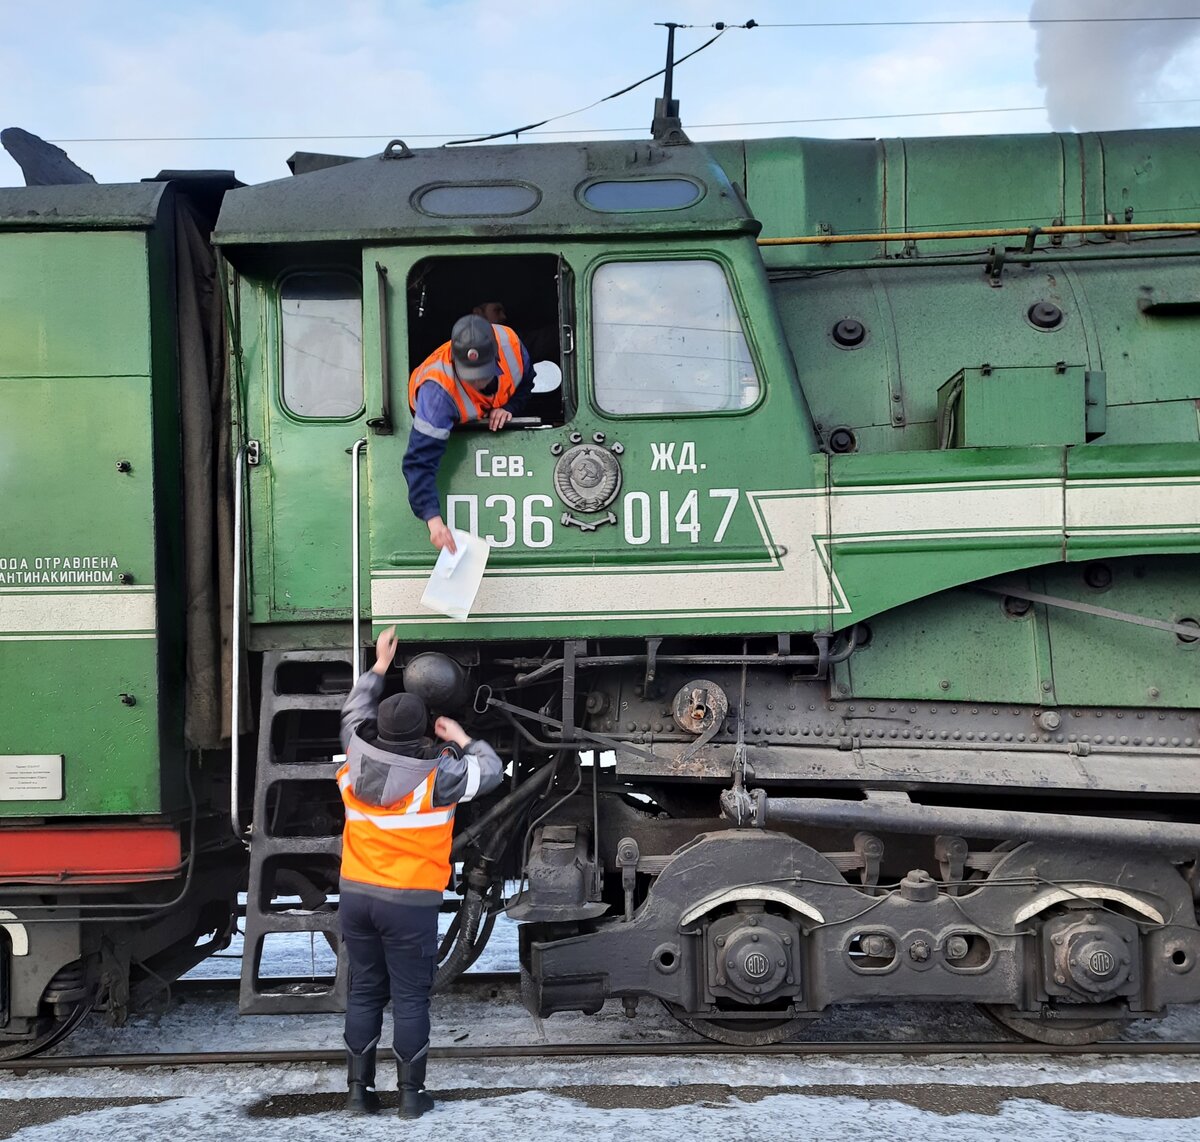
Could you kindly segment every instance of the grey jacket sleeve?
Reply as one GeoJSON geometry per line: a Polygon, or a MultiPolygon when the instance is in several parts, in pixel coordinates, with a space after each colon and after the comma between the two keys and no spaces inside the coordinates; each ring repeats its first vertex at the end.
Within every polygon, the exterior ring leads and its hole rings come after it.
{"type": "Polygon", "coordinates": [[[498,787],[501,782],[504,766],[494,749],[482,740],[475,739],[470,741],[462,757],[457,758],[451,757],[443,758],[439,763],[434,785],[433,806],[446,806],[471,800],[478,795],[485,794],[498,787]]]}
{"type": "Polygon", "coordinates": [[[371,669],[361,674],[343,705],[341,716],[340,737],[343,751],[347,750],[356,729],[363,721],[376,716],[380,700],[385,684],[385,679],[371,669]]]}

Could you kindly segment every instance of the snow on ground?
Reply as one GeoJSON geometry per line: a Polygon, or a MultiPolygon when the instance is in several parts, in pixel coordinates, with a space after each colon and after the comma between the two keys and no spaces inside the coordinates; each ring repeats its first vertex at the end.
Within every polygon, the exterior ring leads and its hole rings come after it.
{"type": "MultiPolygon", "coordinates": [[[[822,1057],[740,1056],[735,1053],[687,1058],[616,1057],[531,1059],[435,1060],[430,1065],[429,1084],[440,1104],[426,1119],[401,1125],[392,1115],[354,1122],[355,1139],[443,1137],[450,1130],[464,1138],[605,1139],[855,1139],[990,1140],[1018,1135],[1028,1139],[1200,1139],[1200,1066],[1184,1058],[941,1056],[822,1057]]],[[[179,1142],[257,1142],[286,1133],[290,1142],[304,1142],[346,1130],[348,1121],[338,1109],[345,1075],[340,1065],[297,1065],[0,1073],[0,1139],[57,1142],[119,1133],[123,1142],[171,1137],[179,1142]]],[[[124,1028],[110,1029],[94,1018],[56,1049],[57,1054],[143,1053],[248,1048],[339,1048],[340,1015],[238,1016],[233,995],[213,993],[176,996],[159,1010],[135,1014],[124,1028]]],[[[594,1017],[567,1013],[536,1021],[521,1006],[516,987],[479,984],[434,999],[432,1041],[437,1046],[561,1043],[663,1043],[696,1039],[656,1004],[644,1001],[632,1021],[612,1002],[594,1017]]],[[[904,1004],[840,1008],[805,1026],[802,1039],[995,1041],[999,1033],[973,1006],[904,1004]]],[[[291,934],[270,947],[270,975],[329,975],[335,959],[322,938],[291,934]]],[[[1200,1040],[1200,1010],[1189,1008],[1129,1027],[1127,1039],[1200,1040]]],[[[516,925],[502,918],[475,971],[508,971],[517,968],[516,925]]],[[[190,974],[200,978],[235,978],[240,968],[240,940],[190,974]]],[[[379,1088],[395,1090],[394,1070],[382,1065],[379,1088]]]]}
{"type": "MultiPolygon", "coordinates": [[[[599,1107],[560,1093],[531,1090],[476,1099],[444,1100],[432,1112],[416,1122],[398,1122],[391,1114],[352,1122],[355,1139],[444,1139],[448,1130],[465,1139],[535,1139],[539,1142],[578,1138],[585,1131],[590,1142],[687,1138],[696,1142],[774,1139],[870,1140],[919,1138],[932,1142],[990,1142],[1003,1137],[1052,1138],[1059,1142],[1101,1139],[1151,1142],[1195,1138],[1200,1118],[1168,1119],[1075,1111],[1022,1098],[1011,1098],[985,1110],[945,1114],[894,1099],[868,1101],[854,1097],[775,1094],[747,1099],[731,1092],[708,1092],[698,1100],[660,1106],[629,1105],[619,1098],[599,1107]]],[[[213,1142],[218,1139],[265,1142],[286,1132],[289,1142],[322,1142],[347,1130],[350,1120],[327,1105],[328,1100],[232,1099],[215,1092],[158,1103],[97,1109],[22,1127],[9,1136],[24,1142],[72,1142],[76,1139],[119,1135],[123,1141],[170,1138],[177,1142],[213,1142]]]]}

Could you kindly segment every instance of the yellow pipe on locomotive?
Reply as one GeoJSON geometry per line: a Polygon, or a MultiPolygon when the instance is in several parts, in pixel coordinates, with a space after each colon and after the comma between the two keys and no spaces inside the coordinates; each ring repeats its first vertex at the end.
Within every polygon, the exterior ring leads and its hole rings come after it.
{"type": "Polygon", "coordinates": [[[814,235],[756,239],[759,246],[804,245],[824,245],[844,243],[922,241],[949,239],[1053,236],[1058,235],[1099,233],[1107,234],[1157,232],[1200,232],[1200,222],[1165,223],[1117,223],[1066,225],[1052,225],[1041,227],[972,229],[964,230],[943,230],[833,235],[814,235]]]}

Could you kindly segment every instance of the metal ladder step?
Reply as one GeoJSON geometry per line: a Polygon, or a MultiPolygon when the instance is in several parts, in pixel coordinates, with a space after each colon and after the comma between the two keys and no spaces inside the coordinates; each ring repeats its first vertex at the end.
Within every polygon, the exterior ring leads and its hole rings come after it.
{"type": "Polygon", "coordinates": [[[311,782],[332,784],[339,764],[331,759],[340,752],[336,727],[331,727],[331,736],[295,734],[296,713],[341,711],[346,693],[277,693],[279,668],[289,663],[351,663],[350,651],[319,651],[275,651],[264,653],[259,738],[250,847],[250,867],[239,1003],[242,1014],[270,1014],[344,1012],[348,979],[348,963],[339,945],[337,907],[325,904],[322,892],[310,876],[335,878],[341,853],[340,804],[338,800],[339,826],[333,835],[308,835],[284,829],[277,834],[271,824],[272,796],[282,797],[281,783],[311,782]],[[261,977],[264,946],[269,935],[304,933],[323,936],[337,953],[337,968],[332,984],[315,979],[311,988],[289,983],[285,989],[272,990],[270,977],[261,977]],[[300,906],[271,907],[271,896],[289,894],[278,891],[280,879],[302,887],[300,906]],[[284,732],[278,757],[275,722],[282,714],[284,732]],[[305,755],[314,757],[312,761],[296,760],[305,755]]]}

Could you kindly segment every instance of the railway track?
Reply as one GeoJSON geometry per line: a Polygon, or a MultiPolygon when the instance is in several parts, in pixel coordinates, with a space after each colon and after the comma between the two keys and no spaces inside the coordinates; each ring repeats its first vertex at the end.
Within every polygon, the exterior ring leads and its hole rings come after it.
{"type": "MultiPolygon", "coordinates": [[[[914,1056],[1123,1057],[1155,1056],[1178,1057],[1200,1056],[1200,1041],[1105,1042],[1074,1046],[1056,1046],[1024,1041],[966,1041],[958,1042],[834,1040],[788,1042],[752,1047],[734,1047],[714,1042],[525,1044],[433,1047],[429,1057],[444,1060],[762,1055],[788,1057],[914,1056]]],[[[0,1073],[20,1074],[28,1072],[110,1068],[137,1069],[240,1065],[341,1064],[345,1055],[338,1049],[178,1052],[145,1054],[129,1053],[80,1056],[40,1056],[0,1063],[0,1073]]],[[[518,972],[471,972],[456,979],[448,990],[458,993],[518,986],[518,972]]],[[[238,978],[180,979],[171,984],[174,995],[195,997],[237,993],[238,978]]],[[[268,981],[281,989],[333,983],[331,977],[281,976],[268,981]]],[[[380,1059],[391,1058],[390,1049],[380,1047],[380,1059]]]]}
{"type": "MultiPolygon", "coordinates": [[[[453,1046],[430,1048],[431,1059],[452,1060],[618,1057],[671,1057],[741,1055],[808,1057],[889,1056],[1085,1056],[1114,1058],[1147,1056],[1200,1057],[1200,1042],[1116,1042],[1074,1046],[1054,1046],[1023,1042],[903,1042],[832,1041],[784,1043],[765,1046],[732,1048],[718,1043],[578,1043],[572,1044],[453,1046]]],[[[137,1069],[232,1065],[343,1064],[345,1056],[341,1050],[226,1051],[39,1057],[0,1063],[0,1073],[22,1074],[27,1072],[111,1068],[137,1069]]],[[[391,1057],[391,1051],[381,1046],[379,1054],[382,1061],[391,1057]]]]}
{"type": "MultiPolygon", "coordinates": [[[[183,996],[214,995],[236,993],[241,985],[238,977],[223,978],[184,978],[173,981],[170,986],[173,995],[183,996]]],[[[515,971],[503,972],[468,972],[456,978],[446,990],[453,992],[484,990],[508,986],[519,986],[519,973],[515,971]]],[[[333,978],[329,976],[294,976],[262,977],[262,985],[283,990],[308,986],[328,987],[333,985],[333,978]]]]}

